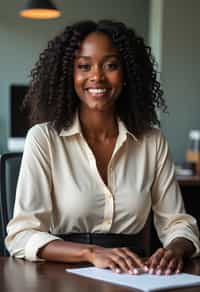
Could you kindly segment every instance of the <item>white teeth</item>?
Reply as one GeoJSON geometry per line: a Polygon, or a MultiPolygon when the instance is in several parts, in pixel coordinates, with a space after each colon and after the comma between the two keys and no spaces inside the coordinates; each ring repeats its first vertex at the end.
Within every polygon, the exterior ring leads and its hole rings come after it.
{"type": "Polygon", "coordinates": [[[94,89],[90,88],[92,89],[88,89],[89,92],[93,94],[99,94],[104,93],[108,90],[106,89],[97,89],[99,88],[96,89],[92,88],[94,89]]]}

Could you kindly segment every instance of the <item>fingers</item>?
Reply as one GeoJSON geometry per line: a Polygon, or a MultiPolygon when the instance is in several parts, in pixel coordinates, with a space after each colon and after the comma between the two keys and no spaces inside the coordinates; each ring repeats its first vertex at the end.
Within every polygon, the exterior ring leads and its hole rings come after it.
{"type": "Polygon", "coordinates": [[[133,253],[127,248],[113,248],[109,249],[105,248],[101,249],[96,248],[95,251],[95,255],[94,259],[92,263],[97,267],[102,268],[110,268],[114,272],[121,273],[138,274],[142,272],[148,272],[151,274],[155,274],[159,275],[164,274],[168,275],[174,273],[180,273],[183,268],[183,259],[170,249],[161,248],[156,251],[145,263],[139,257],[139,256],[133,253]]]}
{"type": "Polygon", "coordinates": [[[170,249],[160,248],[153,254],[147,262],[148,267],[150,275],[151,274],[155,274],[159,275],[164,274],[169,275],[173,273],[179,273],[182,271],[183,267],[183,261],[182,257],[178,256],[174,254],[173,250],[170,249]]]}
{"type": "Polygon", "coordinates": [[[183,260],[181,259],[178,264],[175,271],[176,274],[180,273],[183,269],[184,265],[183,260]]]}
{"type": "MultiPolygon", "coordinates": [[[[169,260],[168,265],[167,265],[163,268],[159,269],[161,270],[161,274],[169,275],[172,274],[176,273],[176,274],[180,273],[183,269],[183,260],[181,259],[175,258],[171,258],[173,259],[169,260]]],[[[157,274],[159,274],[158,272],[157,274]]]]}
{"type": "MultiPolygon", "coordinates": [[[[114,263],[119,269],[119,271],[128,273],[130,269],[130,268],[129,264],[128,259],[127,259],[123,256],[118,255],[120,254],[114,254],[112,255],[111,256],[112,260],[114,263]]],[[[116,272],[118,272],[117,269],[116,272]]]]}
{"type": "Polygon", "coordinates": [[[171,274],[171,271],[174,271],[175,267],[176,269],[177,259],[173,257],[173,252],[171,250],[167,250],[163,249],[163,255],[161,259],[159,264],[159,268],[161,271],[162,274],[164,270],[165,272],[165,274],[171,274]]]}
{"type": "Polygon", "coordinates": [[[157,250],[150,258],[148,262],[149,273],[151,274],[155,273],[155,271],[159,266],[161,260],[164,254],[164,250],[165,249],[161,248],[157,250]]]}
{"type": "Polygon", "coordinates": [[[133,268],[134,266],[135,268],[135,264],[132,263],[132,259],[121,249],[123,248],[98,248],[98,247],[93,250],[94,255],[92,258],[92,262],[96,267],[103,268],[109,268],[113,271],[119,273],[117,272],[122,272],[131,273],[133,268]]]}
{"type": "Polygon", "coordinates": [[[140,257],[136,254],[132,252],[127,248],[123,248],[124,252],[128,255],[127,256],[131,258],[134,263],[135,263],[137,268],[145,269],[143,268],[145,267],[144,263],[140,257]]]}
{"type": "Polygon", "coordinates": [[[108,269],[109,267],[112,271],[113,272],[120,273],[121,271],[119,267],[115,262],[111,261],[108,263],[108,269]]]}
{"type": "Polygon", "coordinates": [[[114,261],[115,265],[118,265],[120,269],[120,271],[132,274],[137,274],[137,268],[144,268],[144,265],[142,261],[137,255],[133,253],[127,248],[116,248],[114,249],[113,250],[114,254],[112,254],[112,260],[114,261]]]}

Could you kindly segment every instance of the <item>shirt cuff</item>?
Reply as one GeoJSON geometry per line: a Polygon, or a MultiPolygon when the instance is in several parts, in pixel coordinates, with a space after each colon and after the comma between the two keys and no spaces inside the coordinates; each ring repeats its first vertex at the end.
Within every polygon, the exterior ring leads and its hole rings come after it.
{"type": "Polygon", "coordinates": [[[37,255],[38,252],[40,248],[41,248],[50,242],[56,240],[62,240],[61,238],[57,237],[46,232],[38,232],[31,236],[27,243],[25,247],[25,258],[30,261],[44,261],[44,259],[39,258],[37,255]]]}

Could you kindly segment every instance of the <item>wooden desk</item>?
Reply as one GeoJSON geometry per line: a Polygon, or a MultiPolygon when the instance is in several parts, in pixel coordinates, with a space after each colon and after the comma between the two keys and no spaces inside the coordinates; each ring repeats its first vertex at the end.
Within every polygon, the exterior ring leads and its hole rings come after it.
{"type": "Polygon", "coordinates": [[[199,210],[200,202],[200,177],[198,176],[193,176],[185,177],[187,176],[182,177],[178,176],[177,179],[180,186],[183,197],[183,198],[185,205],[186,211],[197,219],[198,225],[200,229],[200,214],[199,210]]]}
{"type": "Polygon", "coordinates": [[[180,186],[182,187],[186,186],[191,187],[196,187],[194,186],[200,187],[200,177],[198,176],[177,176],[177,180],[178,180],[180,186]]]}
{"type": "MultiPolygon", "coordinates": [[[[57,263],[44,262],[38,263],[33,263],[18,259],[0,257],[0,286],[1,292],[26,292],[24,291],[33,292],[94,292],[129,292],[137,291],[139,290],[111,284],[74,275],[65,272],[65,270],[69,265],[57,263]]],[[[196,274],[200,275],[200,258],[187,263],[185,267],[185,272],[196,274]]],[[[177,291],[186,292],[200,292],[200,287],[187,288],[183,289],[178,289],[168,290],[171,292],[177,291]]]]}

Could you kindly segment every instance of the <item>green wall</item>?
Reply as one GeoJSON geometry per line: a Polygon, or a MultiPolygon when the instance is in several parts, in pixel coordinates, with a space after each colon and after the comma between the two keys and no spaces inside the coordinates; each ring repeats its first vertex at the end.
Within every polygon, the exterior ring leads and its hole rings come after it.
{"type": "Polygon", "coordinates": [[[200,0],[168,0],[163,2],[164,6],[163,14],[162,69],[162,75],[161,75],[166,98],[169,108],[169,115],[162,115],[161,118],[164,132],[168,139],[174,159],[178,162],[182,162],[185,158],[185,152],[188,145],[188,133],[191,128],[196,128],[200,129],[200,19],[199,15],[200,9],[200,0]]]}
{"type": "Polygon", "coordinates": [[[37,59],[40,52],[46,45],[48,40],[55,35],[56,32],[63,29],[66,24],[82,19],[93,19],[110,18],[123,21],[135,29],[147,39],[148,37],[148,30],[149,0],[127,0],[123,1],[119,0],[80,0],[54,1],[61,9],[63,13],[60,19],[48,21],[36,21],[23,19],[18,16],[18,12],[24,1],[5,0],[7,1],[1,1],[0,8],[0,153],[7,151],[7,140],[9,128],[8,102],[9,94],[9,88],[10,84],[23,84],[28,82],[28,76],[30,71],[37,59]]]}

